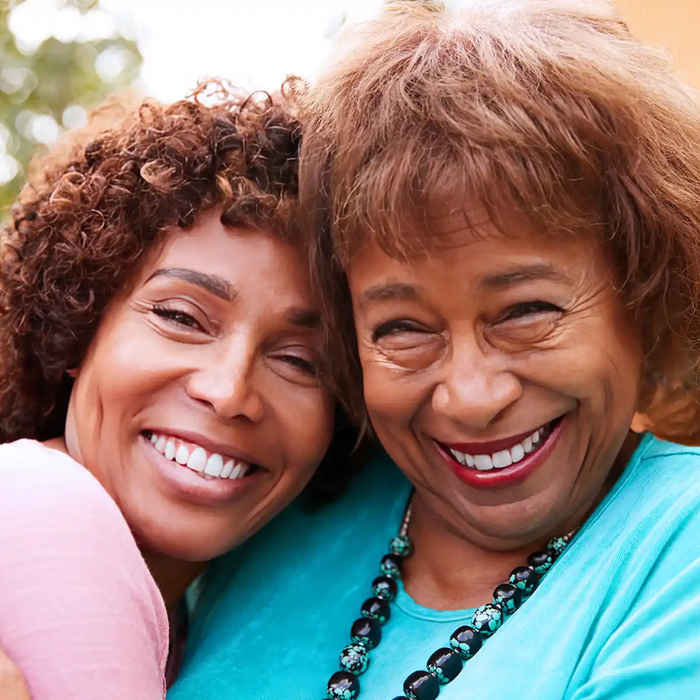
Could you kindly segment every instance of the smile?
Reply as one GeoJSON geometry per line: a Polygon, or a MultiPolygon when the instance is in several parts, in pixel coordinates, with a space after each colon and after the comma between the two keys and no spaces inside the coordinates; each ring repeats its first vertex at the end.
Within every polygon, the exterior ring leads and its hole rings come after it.
{"type": "Polygon", "coordinates": [[[493,469],[503,469],[519,462],[527,455],[538,451],[552,432],[555,426],[555,422],[551,422],[527,435],[524,439],[512,438],[519,440],[509,447],[490,452],[483,451],[488,444],[484,445],[480,452],[472,454],[447,447],[451,455],[463,466],[481,471],[487,471],[493,469]]]}
{"type": "Polygon", "coordinates": [[[256,467],[247,462],[210,451],[199,445],[173,436],[149,432],[144,436],[146,436],[155,450],[169,460],[199,474],[204,478],[237,480],[243,478],[256,467]]]}
{"type": "Polygon", "coordinates": [[[483,488],[510,486],[521,482],[546,462],[561,434],[565,423],[564,415],[532,431],[507,438],[486,442],[448,444],[436,442],[438,449],[453,471],[461,480],[472,486],[483,488]]]}

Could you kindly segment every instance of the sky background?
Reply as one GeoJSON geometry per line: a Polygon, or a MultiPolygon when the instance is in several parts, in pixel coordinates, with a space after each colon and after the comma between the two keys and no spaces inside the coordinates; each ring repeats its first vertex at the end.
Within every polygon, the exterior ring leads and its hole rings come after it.
{"type": "MultiPolygon", "coordinates": [[[[345,17],[348,22],[361,21],[379,12],[383,0],[102,0],[100,6],[106,11],[82,16],[76,10],[61,8],[58,0],[27,0],[13,12],[11,27],[21,43],[29,50],[51,35],[68,40],[76,38],[98,38],[112,34],[116,24],[122,33],[137,40],[144,59],[141,74],[142,89],[148,94],[165,101],[180,99],[191,91],[199,79],[206,77],[224,77],[243,87],[271,89],[278,86],[290,72],[312,80],[329,54],[332,34],[345,17]]],[[[106,73],[118,69],[119,55],[105,58],[102,68],[106,73]]],[[[452,0],[451,5],[464,4],[465,0],[452,0]]]]}

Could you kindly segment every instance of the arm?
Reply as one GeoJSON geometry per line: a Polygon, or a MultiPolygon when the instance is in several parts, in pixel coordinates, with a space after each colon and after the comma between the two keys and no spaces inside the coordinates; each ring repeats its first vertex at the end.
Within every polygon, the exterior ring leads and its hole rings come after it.
{"type": "Polygon", "coordinates": [[[15,664],[0,650],[0,697],[4,700],[31,700],[21,672],[15,664]]]}
{"type": "Polygon", "coordinates": [[[661,698],[700,698],[700,560],[696,559],[682,569],[649,597],[633,608],[630,615],[609,639],[603,648],[589,680],[572,695],[572,700],[655,700],[661,698]]]}
{"type": "Polygon", "coordinates": [[[164,605],[124,519],[113,501],[93,477],[69,458],[34,443],[27,443],[30,454],[18,455],[13,445],[0,447],[0,511],[2,518],[0,545],[0,646],[23,672],[32,697],[42,700],[96,700],[134,698],[141,700],[161,700],[164,695],[164,666],[167,654],[167,619],[164,605]]]}

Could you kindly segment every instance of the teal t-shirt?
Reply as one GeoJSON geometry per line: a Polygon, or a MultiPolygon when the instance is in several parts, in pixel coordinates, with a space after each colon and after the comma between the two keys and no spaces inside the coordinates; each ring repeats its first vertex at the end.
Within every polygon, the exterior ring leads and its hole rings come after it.
{"type": "MultiPolygon", "coordinates": [[[[536,698],[540,700],[676,700],[700,698],[700,451],[645,436],[620,479],[534,594],[481,649],[452,684],[442,687],[439,700],[536,698]]],[[[195,610],[185,662],[179,681],[168,694],[168,700],[322,700],[327,680],[338,668],[338,653],[349,641],[349,630],[367,596],[390,538],[397,533],[410,486],[387,457],[372,461],[341,501],[310,515],[294,504],[246,544],[213,565],[195,610]]],[[[429,654],[447,644],[451,631],[470,620],[471,611],[438,611],[420,606],[401,589],[379,647],[371,652],[370,669],[360,677],[362,700],[389,700],[402,694],[402,682],[410,672],[424,668],[429,654]]]]}

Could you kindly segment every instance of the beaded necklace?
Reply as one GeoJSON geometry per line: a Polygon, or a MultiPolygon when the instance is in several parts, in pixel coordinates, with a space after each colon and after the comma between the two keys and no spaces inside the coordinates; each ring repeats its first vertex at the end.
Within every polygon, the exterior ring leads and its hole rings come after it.
{"type": "MultiPolygon", "coordinates": [[[[463,669],[464,664],[480,650],[485,640],[494,634],[503,624],[532,594],[541,580],[572,540],[577,530],[564,536],[551,539],[544,548],[529,555],[526,566],[517,566],[511,573],[507,582],[499,584],[493,592],[493,602],[478,607],[473,613],[470,625],[461,626],[453,632],[447,646],[440,648],[429,657],[425,670],[414,671],[404,680],[403,693],[392,700],[436,700],[442,687],[455,679],[463,669]]],[[[380,575],[371,582],[374,595],[361,604],[361,616],[351,626],[351,643],[342,650],[339,659],[341,670],[332,675],[327,684],[327,699],[332,700],[356,700],[360,693],[359,676],[366,672],[370,663],[369,651],[377,647],[382,639],[381,627],[391,619],[391,605],[398,593],[397,581],[401,579],[404,561],[412,554],[413,546],[408,534],[412,505],[412,496],[408,503],[398,535],[390,541],[388,553],[380,561],[380,575]]]]}

